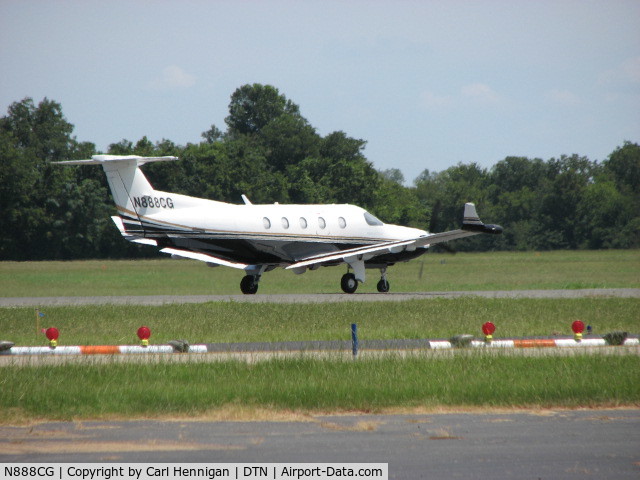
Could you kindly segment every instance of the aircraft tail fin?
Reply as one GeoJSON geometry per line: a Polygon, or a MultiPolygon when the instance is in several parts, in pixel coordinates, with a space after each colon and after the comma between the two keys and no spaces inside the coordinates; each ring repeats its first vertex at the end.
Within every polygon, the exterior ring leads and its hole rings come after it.
{"type": "Polygon", "coordinates": [[[126,220],[127,232],[132,226],[134,231],[140,228],[139,210],[152,209],[160,200],[167,201],[154,195],[155,191],[139,167],[146,163],[171,161],[178,160],[178,157],[171,156],[157,157],[144,157],[132,155],[123,156],[113,155],[95,155],[90,159],[55,162],[60,165],[102,165],[119,215],[126,220]]]}
{"type": "Polygon", "coordinates": [[[163,195],[158,195],[140,169],[140,165],[152,162],[167,162],[179,159],[176,157],[142,157],[135,155],[95,155],[87,160],[71,160],[64,162],[54,162],[58,165],[102,165],[119,215],[122,220],[118,226],[122,225],[121,233],[129,240],[145,235],[141,215],[148,213],[160,208],[173,208],[173,200],[163,195]]]}

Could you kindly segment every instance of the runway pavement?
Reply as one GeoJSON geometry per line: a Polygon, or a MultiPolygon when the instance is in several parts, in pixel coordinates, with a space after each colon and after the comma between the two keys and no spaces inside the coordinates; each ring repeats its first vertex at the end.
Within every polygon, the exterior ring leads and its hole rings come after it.
{"type": "Polygon", "coordinates": [[[0,307],[83,305],[159,305],[181,303],[230,302],[265,303],[326,303],[349,302],[398,301],[437,298],[458,298],[468,296],[487,298],[570,298],[600,297],[640,298],[640,289],[628,288],[610,289],[543,290],[479,291],[425,292],[401,293],[309,294],[204,295],[113,296],[67,297],[0,297],[0,307]]]}
{"type": "Polygon", "coordinates": [[[0,462],[56,462],[73,463],[96,462],[194,463],[255,462],[373,462],[389,463],[389,479],[469,479],[490,478],[495,480],[548,478],[559,479],[637,479],[640,475],[640,410],[636,409],[559,411],[553,410],[456,413],[413,413],[390,415],[310,415],[294,414],[276,421],[217,421],[190,419],[127,421],[96,421],[52,422],[20,426],[0,426],[0,462]]]}

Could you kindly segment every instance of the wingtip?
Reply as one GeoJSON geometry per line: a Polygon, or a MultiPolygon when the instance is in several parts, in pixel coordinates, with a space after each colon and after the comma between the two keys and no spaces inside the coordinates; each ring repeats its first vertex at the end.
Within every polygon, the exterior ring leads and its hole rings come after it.
{"type": "Polygon", "coordinates": [[[476,210],[475,204],[469,202],[465,204],[462,227],[463,230],[476,232],[480,233],[498,235],[503,233],[503,226],[492,224],[484,224],[479,217],[476,210]]]}

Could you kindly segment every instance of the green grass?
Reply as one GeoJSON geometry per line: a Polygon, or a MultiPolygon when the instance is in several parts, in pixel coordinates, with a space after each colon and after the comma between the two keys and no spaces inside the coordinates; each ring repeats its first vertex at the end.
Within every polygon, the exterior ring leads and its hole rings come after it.
{"type": "MultiPolygon", "coordinates": [[[[481,253],[435,254],[430,253],[416,260],[391,267],[388,273],[392,292],[479,290],[558,289],[640,287],[640,250],[615,250],[609,251],[506,252],[481,253]]],[[[44,262],[0,262],[0,292],[3,297],[40,296],[145,295],[176,294],[238,294],[240,281],[244,273],[239,270],[221,267],[212,269],[197,261],[163,259],[164,260],[44,262]]],[[[340,292],[339,281],[346,268],[334,267],[298,275],[279,269],[264,274],[260,287],[260,294],[279,293],[327,293],[340,292]]],[[[368,281],[359,287],[358,292],[374,292],[379,275],[376,270],[368,270],[368,281]]]]}
{"type": "MultiPolygon", "coordinates": [[[[430,299],[399,302],[355,302],[320,304],[297,304],[213,302],[204,304],[174,304],[163,306],[114,306],[42,307],[45,316],[39,319],[41,329],[53,325],[60,330],[59,345],[137,344],[136,329],[143,324],[152,329],[151,343],[161,344],[173,339],[186,339],[193,343],[350,339],[350,323],[358,323],[360,339],[449,338],[455,334],[468,333],[481,336],[481,325],[488,320],[498,326],[494,338],[520,336],[571,335],[570,325],[576,318],[593,327],[594,333],[603,334],[616,329],[640,334],[640,299],[626,298],[540,299],[491,299],[466,297],[457,299],[430,299]]],[[[0,308],[0,339],[12,341],[18,345],[43,345],[47,342],[43,334],[36,331],[36,317],[34,308],[0,308]]]]}
{"type": "Polygon", "coordinates": [[[511,357],[476,354],[442,358],[428,356],[405,359],[396,358],[351,360],[322,360],[306,358],[278,359],[251,364],[235,361],[216,363],[156,364],[63,365],[44,368],[26,367],[4,367],[0,379],[0,422],[42,418],[61,420],[120,417],[199,416],[231,406],[303,413],[357,411],[374,413],[391,409],[462,407],[506,407],[555,408],[635,406],[640,404],[640,361],[637,356],[511,357]]]}
{"type": "MultiPolygon", "coordinates": [[[[104,364],[96,361],[41,367],[0,366],[0,423],[20,420],[162,416],[175,415],[197,416],[232,408],[306,412],[353,411],[373,412],[407,408],[474,407],[600,407],[640,405],[640,360],[636,355],[527,358],[473,353],[444,358],[428,354],[415,358],[363,358],[356,361],[302,358],[277,359],[251,364],[235,361],[211,363],[194,360],[184,364],[104,364]]],[[[137,328],[144,323],[152,329],[151,343],[161,344],[173,339],[188,339],[191,343],[350,339],[350,323],[358,323],[360,339],[447,338],[463,332],[481,336],[480,327],[487,320],[498,326],[494,337],[570,335],[570,322],[580,318],[600,335],[617,329],[640,334],[640,299],[598,298],[566,299],[499,299],[461,298],[416,300],[401,302],[349,302],[333,304],[293,304],[217,302],[156,307],[130,306],[39,307],[45,316],[39,319],[41,327],[56,326],[60,331],[59,345],[135,344],[137,328]]],[[[434,255],[389,269],[392,291],[430,291],[640,287],[640,251],[606,251],[588,252],[505,253],[434,255]]],[[[199,262],[168,260],[0,263],[0,291],[3,296],[53,296],[180,294],[236,294],[242,272],[222,268],[210,269],[199,262]]],[[[338,292],[343,268],[328,268],[298,276],[279,270],[264,275],[260,293],[338,292]]],[[[21,345],[46,345],[46,338],[35,329],[36,320],[34,308],[0,308],[0,338],[21,345]]],[[[378,272],[369,271],[369,280],[358,291],[374,291],[378,272]]]]}

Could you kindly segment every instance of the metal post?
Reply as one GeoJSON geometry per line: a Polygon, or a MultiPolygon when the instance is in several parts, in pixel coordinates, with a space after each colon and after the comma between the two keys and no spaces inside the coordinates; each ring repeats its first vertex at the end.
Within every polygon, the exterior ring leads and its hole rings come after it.
{"type": "Polygon", "coordinates": [[[352,344],[352,349],[353,357],[356,358],[358,353],[358,343],[357,328],[357,324],[353,323],[355,324],[351,324],[352,344]]]}

